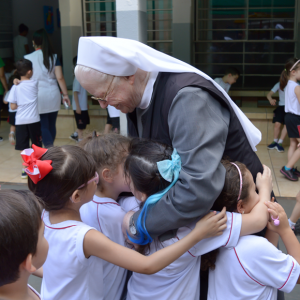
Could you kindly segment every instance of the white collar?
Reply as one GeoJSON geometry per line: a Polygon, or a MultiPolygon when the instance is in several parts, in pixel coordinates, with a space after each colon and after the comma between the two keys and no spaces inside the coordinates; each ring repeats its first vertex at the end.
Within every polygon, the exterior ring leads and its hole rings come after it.
{"type": "Polygon", "coordinates": [[[138,108],[142,109],[146,109],[149,105],[151,101],[151,97],[153,92],[153,87],[158,75],[158,72],[151,72],[146,86],[144,91],[143,96],[139,105],[138,108]]]}
{"type": "Polygon", "coordinates": [[[93,200],[91,200],[95,203],[100,204],[112,204],[119,205],[116,201],[110,198],[105,197],[101,197],[94,195],[93,200]]]}

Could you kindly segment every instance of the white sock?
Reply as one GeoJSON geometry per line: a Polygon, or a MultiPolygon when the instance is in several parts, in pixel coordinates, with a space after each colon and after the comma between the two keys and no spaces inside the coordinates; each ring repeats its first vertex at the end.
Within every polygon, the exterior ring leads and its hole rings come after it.
{"type": "Polygon", "coordinates": [[[78,133],[76,132],[75,131],[73,135],[75,136],[78,136],[78,133]]]}
{"type": "Polygon", "coordinates": [[[288,220],[289,224],[292,229],[295,228],[296,223],[292,222],[289,218],[288,220]]]}
{"type": "Polygon", "coordinates": [[[275,141],[277,144],[278,140],[279,139],[274,139],[274,143],[275,141]]]}
{"type": "Polygon", "coordinates": [[[278,142],[278,144],[282,144],[283,140],[281,139],[279,139],[278,142]]]}
{"type": "Polygon", "coordinates": [[[78,139],[78,142],[82,141],[82,139],[78,139]]]}
{"type": "Polygon", "coordinates": [[[11,131],[10,134],[15,134],[15,132],[13,131],[11,131]]]}

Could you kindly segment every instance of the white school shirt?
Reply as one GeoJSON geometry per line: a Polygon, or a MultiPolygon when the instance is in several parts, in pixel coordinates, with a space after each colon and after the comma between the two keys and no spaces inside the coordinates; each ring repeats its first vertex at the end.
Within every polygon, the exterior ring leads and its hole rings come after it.
{"type": "Polygon", "coordinates": [[[40,121],[40,118],[38,110],[38,82],[30,79],[31,80],[26,80],[22,81],[17,85],[12,86],[8,97],[7,102],[14,103],[18,105],[17,111],[15,119],[15,125],[30,124],[35,123],[40,121]]]}
{"type": "Polygon", "coordinates": [[[296,82],[289,80],[286,87],[285,88],[285,112],[288,112],[296,115],[300,115],[300,105],[298,101],[297,97],[295,93],[295,89],[298,85],[296,82]]]}
{"type": "MultiPolygon", "coordinates": [[[[123,246],[125,245],[125,240],[122,231],[122,222],[125,215],[125,211],[121,207],[116,201],[110,198],[101,198],[95,195],[94,194],[93,200],[82,206],[80,210],[80,215],[83,222],[95,228],[111,240],[123,246]]],[[[126,279],[127,270],[103,260],[103,292],[104,300],[120,300],[126,279]]]]}
{"type": "Polygon", "coordinates": [[[217,257],[215,270],[209,270],[208,300],[223,300],[226,294],[226,299],[235,300],[277,300],[277,289],[287,293],[291,292],[295,286],[299,277],[300,271],[300,267],[294,258],[281,252],[266,239],[261,237],[250,235],[241,237],[236,247],[221,249],[217,257]]]}
{"type": "Polygon", "coordinates": [[[282,91],[280,88],[280,83],[278,83],[280,82],[276,83],[272,89],[270,90],[275,93],[278,91],[279,91],[279,101],[278,105],[280,106],[284,106],[285,104],[285,89],[282,91]]]}
{"type": "Polygon", "coordinates": [[[84,254],[83,247],[83,243],[85,235],[89,230],[96,229],[78,221],[70,220],[55,224],[51,224],[49,218],[49,212],[43,211],[42,218],[45,224],[45,230],[44,235],[49,244],[49,249],[47,259],[43,266],[43,276],[41,294],[43,300],[56,300],[60,299],[85,300],[103,300],[103,276],[102,259],[92,256],[87,259],[84,254]]]}
{"type": "Polygon", "coordinates": [[[134,211],[135,212],[139,210],[140,208],[141,201],[140,201],[133,196],[129,197],[120,197],[118,200],[118,202],[126,213],[130,211],[134,211]]]}
{"type": "Polygon", "coordinates": [[[16,62],[24,57],[25,54],[26,56],[26,51],[24,46],[27,45],[28,45],[28,41],[27,37],[22,36],[20,35],[16,35],[13,40],[14,56],[14,61],[16,62]]]}
{"type": "Polygon", "coordinates": [[[231,87],[232,86],[228,83],[226,83],[221,79],[223,78],[215,78],[214,81],[217,82],[228,94],[228,92],[231,87]]]}
{"type": "Polygon", "coordinates": [[[40,114],[49,113],[59,111],[61,103],[61,95],[58,86],[55,74],[55,65],[57,57],[55,53],[54,58],[53,65],[50,72],[45,68],[43,61],[43,55],[42,50],[37,50],[23,57],[32,62],[33,68],[33,74],[32,79],[37,80],[38,82],[38,105],[40,114]]]}
{"type": "MultiPolygon", "coordinates": [[[[4,101],[8,102],[8,97],[10,93],[10,89],[6,94],[4,98],[4,101]]],[[[12,111],[11,107],[9,103],[8,108],[9,112],[13,112],[12,113],[17,111],[17,109],[13,110],[12,111]]]]}
{"type": "Polygon", "coordinates": [[[74,77],[73,84],[73,95],[72,106],[73,110],[76,110],[76,103],[74,99],[74,92],[78,92],[78,100],[80,108],[82,111],[86,111],[88,110],[87,99],[87,92],[80,84],[76,78],[77,77],[74,77]]]}
{"type": "MultiPolygon", "coordinates": [[[[166,300],[164,299],[180,300],[184,299],[191,300],[198,300],[200,293],[200,276],[201,255],[209,252],[220,247],[235,247],[238,241],[240,233],[242,220],[241,214],[231,213],[227,213],[227,228],[222,235],[202,240],[184,254],[178,259],[162,270],[152,275],[147,275],[136,273],[133,274],[128,283],[128,287],[127,300],[166,300]]],[[[190,233],[195,226],[195,222],[189,225],[178,229],[176,237],[160,243],[156,238],[150,245],[150,254],[175,243],[190,233]]]]}

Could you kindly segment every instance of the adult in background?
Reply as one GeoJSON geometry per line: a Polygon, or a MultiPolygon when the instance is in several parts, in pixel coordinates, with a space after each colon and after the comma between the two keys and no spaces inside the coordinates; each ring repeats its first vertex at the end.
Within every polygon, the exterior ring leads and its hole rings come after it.
{"type": "MultiPolygon", "coordinates": [[[[1,57],[0,58],[0,123],[1,121],[1,112],[3,104],[3,100],[5,95],[8,91],[8,86],[5,74],[5,72],[4,68],[5,64],[1,57]]],[[[0,137],[0,142],[4,140],[2,139],[4,138],[0,137]]]]}
{"type": "Polygon", "coordinates": [[[42,141],[45,147],[49,147],[53,146],[56,134],[56,122],[57,116],[61,103],[61,95],[57,83],[59,84],[63,95],[63,102],[67,102],[70,106],[70,101],[67,93],[67,89],[64,77],[62,71],[61,63],[54,52],[47,33],[45,29],[40,29],[33,34],[33,44],[35,51],[30,54],[25,56],[25,58],[31,61],[33,65],[33,74],[32,79],[38,81],[38,105],[41,121],[42,141]]]}
{"type": "Polygon", "coordinates": [[[13,41],[14,55],[14,61],[16,62],[22,58],[27,54],[29,54],[29,49],[27,36],[28,34],[28,27],[24,24],[23,23],[19,25],[19,35],[16,36],[13,41]]]}
{"type": "MultiPolygon", "coordinates": [[[[258,172],[264,171],[262,165],[254,151],[261,138],[261,134],[235,104],[224,90],[208,76],[199,70],[170,56],[164,54],[136,41],[125,39],[109,37],[81,37],[79,43],[77,66],[75,70],[75,75],[82,86],[99,100],[101,107],[106,108],[109,104],[127,114],[129,136],[153,139],[169,145],[176,149],[181,158],[182,166],[177,182],[157,203],[149,208],[145,222],[147,231],[152,238],[157,237],[162,241],[176,236],[177,228],[185,226],[204,214],[210,209],[222,190],[225,179],[225,169],[221,163],[222,156],[229,156],[232,160],[244,163],[251,172],[255,180],[258,172]]],[[[142,235],[137,230],[137,222],[140,212],[136,212],[131,219],[131,233],[142,235]]],[[[205,292],[205,285],[201,291],[205,292]]]]}

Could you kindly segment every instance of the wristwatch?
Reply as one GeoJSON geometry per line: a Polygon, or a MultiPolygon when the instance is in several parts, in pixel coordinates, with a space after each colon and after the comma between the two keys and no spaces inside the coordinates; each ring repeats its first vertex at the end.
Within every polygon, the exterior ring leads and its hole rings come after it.
{"type": "Polygon", "coordinates": [[[136,235],[137,231],[134,223],[133,216],[134,215],[132,215],[129,221],[129,230],[132,235],[136,235]]]}

